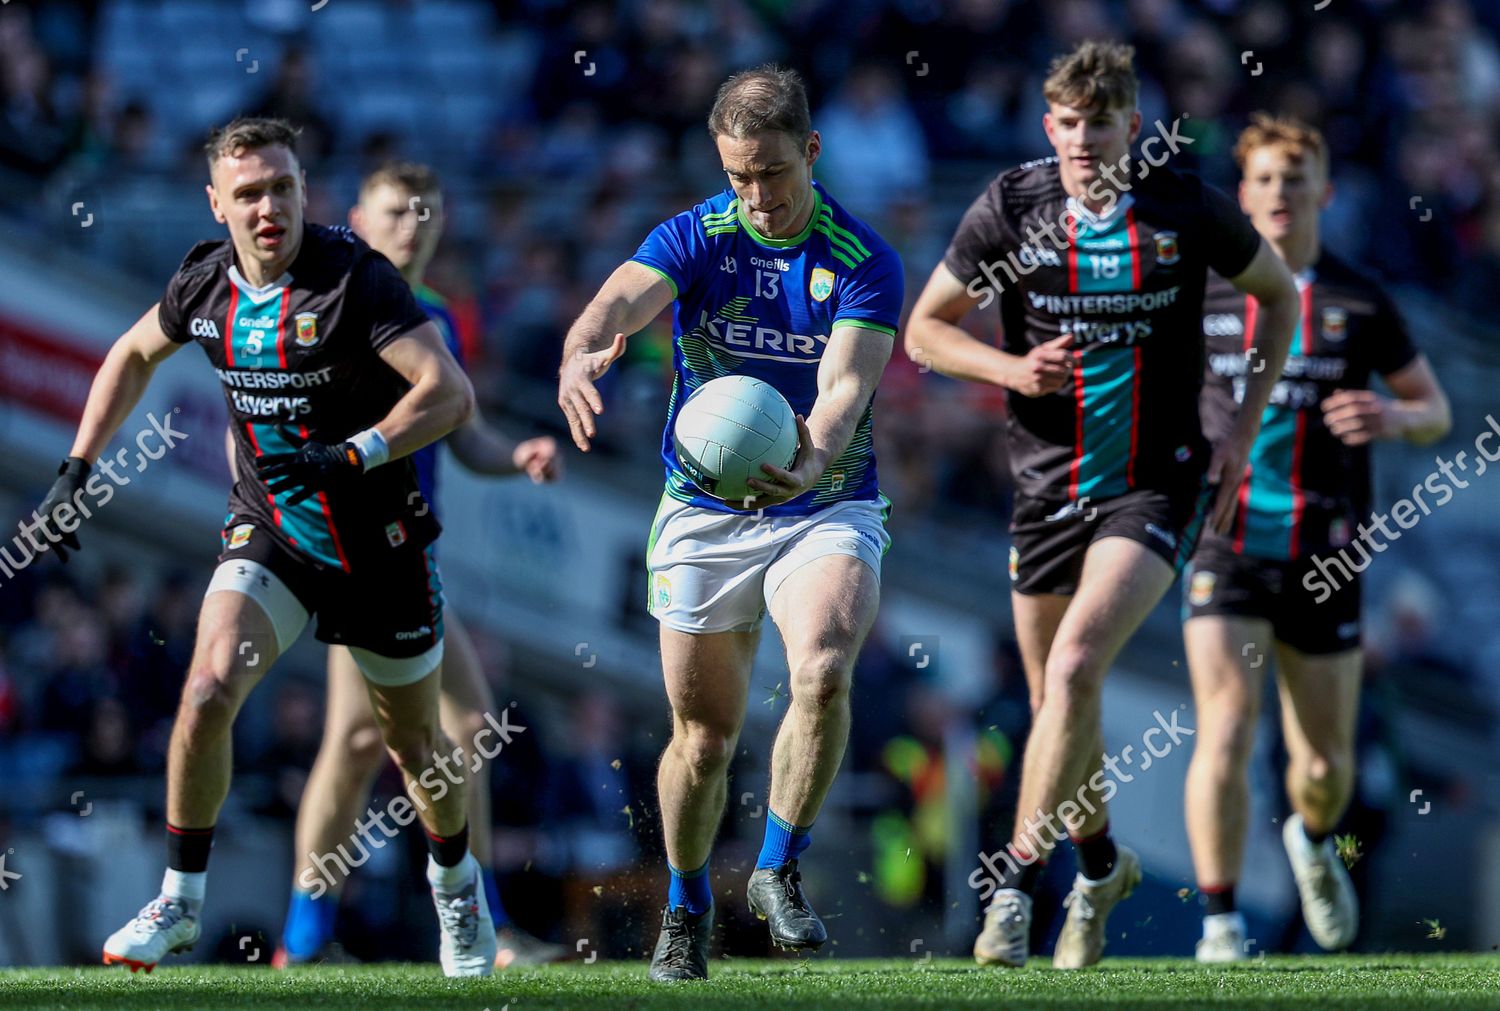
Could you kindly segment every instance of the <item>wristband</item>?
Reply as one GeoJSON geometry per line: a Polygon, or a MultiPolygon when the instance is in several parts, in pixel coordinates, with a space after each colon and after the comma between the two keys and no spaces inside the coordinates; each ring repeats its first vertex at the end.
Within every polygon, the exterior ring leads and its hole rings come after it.
{"type": "Polygon", "coordinates": [[[378,430],[371,428],[357,433],[347,441],[356,448],[363,463],[363,470],[368,471],[389,461],[389,447],[385,439],[378,430]]]}

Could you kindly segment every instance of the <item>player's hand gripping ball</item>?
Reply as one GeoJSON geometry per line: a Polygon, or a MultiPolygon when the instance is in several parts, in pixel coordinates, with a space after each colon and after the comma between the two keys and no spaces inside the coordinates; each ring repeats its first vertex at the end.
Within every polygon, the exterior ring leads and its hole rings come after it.
{"type": "Polygon", "coordinates": [[[785,470],[793,467],[799,443],[796,415],[786,399],[770,384],[747,376],[734,375],[717,378],[702,385],[687,398],[677,416],[673,431],[677,459],[684,472],[708,495],[736,504],[761,494],[748,483],[749,479],[764,480],[763,462],[785,470]]]}

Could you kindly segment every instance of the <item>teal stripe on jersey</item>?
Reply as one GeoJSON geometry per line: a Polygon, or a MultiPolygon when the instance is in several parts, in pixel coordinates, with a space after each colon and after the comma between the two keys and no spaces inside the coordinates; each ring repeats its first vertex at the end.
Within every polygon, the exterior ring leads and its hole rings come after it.
{"type": "MultiPolygon", "coordinates": [[[[317,560],[341,569],[347,569],[319,496],[315,494],[294,506],[287,506],[288,491],[272,496],[275,512],[274,518],[281,529],[304,553],[317,560]]],[[[252,423],[250,427],[260,454],[267,454],[293,451],[294,447],[277,432],[275,423],[252,423]]]]}
{"type": "Polygon", "coordinates": [[[1120,293],[1135,290],[1135,252],[1131,245],[1129,234],[1130,216],[1128,210],[1104,229],[1096,231],[1080,219],[1074,242],[1077,265],[1077,293],[1120,293]]]}
{"type": "Polygon", "coordinates": [[[231,367],[246,369],[273,369],[282,367],[279,347],[280,333],[285,321],[284,313],[287,290],[283,288],[267,301],[257,306],[251,303],[235,289],[232,302],[234,309],[230,335],[231,367]]]}
{"type": "Polygon", "coordinates": [[[1078,398],[1081,452],[1075,463],[1073,498],[1088,496],[1098,499],[1120,495],[1129,490],[1128,471],[1131,447],[1136,376],[1134,348],[1094,346],[1081,355],[1081,367],[1075,368],[1075,382],[1082,385],[1074,394],[1078,398]]]}
{"type": "Polygon", "coordinates": [[[1294,519],[1295,494],[1289,480],[1292,470],[1297,428],[1297,412],[1283,406],[1269,405],[1262,416],[1262,426],[1249,458],[1248,491],[1240,519],[1241,525],[1236,538],[1236,550],[1254,557],[1283,560],[1290,558],[1290,545],[1294,519]]]}
{"type": "MultiPolygon", "coordinates": [[[[1254,557],[1277,560],[1294,558],[1293,535],[1297,521],[1297,494],[1292,482],[1295,467],[1299,420],[1298,411],[1283,404],[1268,404],[1262,416],[1262,425],[1248,460],[1250,471],[1242,497],[1234,550],[1254,557]]],[[[1292,356],[1306,354],[1305,311],[1300,313],[1291,344],[1292,356]]]]}

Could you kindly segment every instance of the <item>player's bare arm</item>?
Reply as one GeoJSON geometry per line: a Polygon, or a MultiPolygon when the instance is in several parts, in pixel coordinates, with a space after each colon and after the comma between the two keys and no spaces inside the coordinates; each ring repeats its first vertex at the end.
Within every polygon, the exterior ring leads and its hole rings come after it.
{"type": "Polygon", "coordinates": [[[817,398],[807,419],[798,418],[799,450],[790,471],[762,463],[766,479],[751,478],[747,483],[762,494],[743,503],[751,511],[795,498],[817,484],[828,464],[844,452],[889,360],[894,343],[894,336],[854,325],[835,326],[819,365],[817,398]]]}
{"type": "Polygon", "coordinates": [[[137,405],[158,365],[183,346],[169,339],[162,330],[158,318],[158,305],[153,305],[110,349],[92,384],[70,455],[91,461],[98,457],[120,426],[137,405]]]}
{"type": "Polygon", "coordinates": [[[86,483],[93,463],[137,404],[148,385],[157,365],[181,346],[167,338],[158,321],[158,305],[153,305],[110,349],[91,386],[77,434],[67,459],[61,465],[54,483],[35,513],[41,522],[50,521],[59,533],[58,539],[48,538],[61,561],[67,562],[69,552],[81,549],[73,501],[86,483]]]}
{"type": "Polygon", "coordinates": [[[566,337],[559,375],[558,403],[567,418],[574,442],[584,453],[590,450],[589,440],[596,436],[595,417],[603,413],[602,401],[594,384],[624,352],[627,336],[643,329],[677,297],[673,284],[662,275],[639,263],[627,260],[612,274],[576,320],[566,337]]]}
{"type": "Polygon", "coordinates": [[[492,426],[476,413],[472,419],[452,432],[446,439],[446,443],[460,464],[477,475],[504,476],[524,473],[535,483],[546,483],[557,479],[562,475],[563,463],[556,440],[549,435],[517,441],[492,426]]]}
{"type": "Polygon", "coordinates": [[[1218,492],[1209,521],[1214,530],[1224,534],[1229,529],[1249,453],[1259,432],[1262,416],[1286,361],[1296,323],[1299,299],[1290,270],[1264,239],[1247,269],[1229,279],[1235,288],[1254,297],[1259,305],[1256,330],[1249,350],[1244,395],[1231,434],[1215,447],[1207,478],[1218,485],[1218,492]]]}
{"type": "Polygon", "coordinates": [[[436,326],[429,322],[415,328],[384,347],[379,353],[382,360],[409,382],[411,387],[375,427],[388,445],[390,459],[398,459],[442,438],[470,420],[475,414],[475,397],[470,381],[447,349],[436,326]]]}
{"type": "Polygon", "coordinates": [[[913,360],[951,378],[988,383],[1032,397],[1056,392],[1067,382],[1073,367],[1072,337],[1069,333],[1033,348],[1026,356],[1014,355],[979,340],[957,325],[979,302],[942,262],[938,264],[913,309],[903,342],[907,355],[913,360]]]}
{"type": "Polygon", "coordinates": [[[1331,432],[1347,445],[1356,446],[1383,439],[1401,439],[1419,445],[1432,443],[1446,435],[1451,427],[1451,412],[1448,399],[1425,356],[1419,356],[1403,368],[1383,378],[1394,398],[1385,397],[1371,390],[1339,390],[1321,403],[1325,422],[1331,432]]]}

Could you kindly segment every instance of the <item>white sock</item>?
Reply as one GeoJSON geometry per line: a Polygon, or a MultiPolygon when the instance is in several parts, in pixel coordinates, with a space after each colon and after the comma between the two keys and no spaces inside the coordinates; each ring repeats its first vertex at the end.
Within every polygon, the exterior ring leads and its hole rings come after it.
{"type": "Polygon", "coordinates": [[[457,865],[450,867],[441,866],[429,853],[427,876],[429,883],[434,889],[448,893],[460,892],[464,887],[477,880],[474,863],[470,854],[466,854],[464,859],[457,865]]]}
{"type": "Polygon", "coordinates": [[[1207,937],[1212,935],[1232,932],[1245,933],[1246,925],[1242,913],[1236,910],[1225,913],[1204,915],[1203,920],[1203,935],[1207,937]]]}
{"type": "Polygon", "coordinates": [[[206,872],[184,872],[168,868],[165,873],[161,889],[162,893],[168,897],[185,901],[191,909],[195,910],[203,904],[206,888],[206,872]]]}

